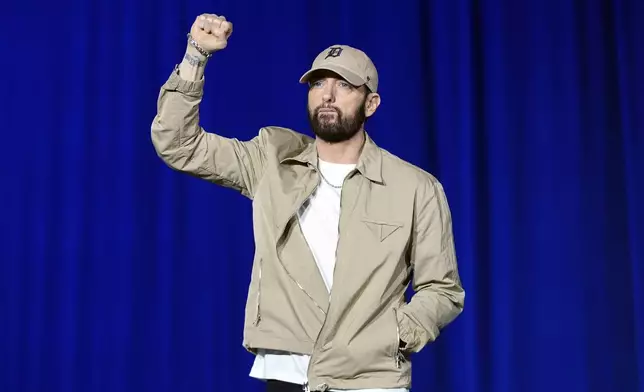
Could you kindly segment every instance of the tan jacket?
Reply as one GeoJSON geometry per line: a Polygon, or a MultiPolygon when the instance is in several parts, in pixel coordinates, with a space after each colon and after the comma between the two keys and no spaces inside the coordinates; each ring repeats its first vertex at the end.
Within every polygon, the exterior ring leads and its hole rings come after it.
{"type": "Polygon", "coordinates": [[[411,367],[409,356],[437,338],[440,329],[452,321],[463,310],[464,292],[459,277],[453,242],[451,216],[442,186],[433,176],[376,146],[368,136],[355,171],[348,176],[343,185],[337,254],[333,289],[329,295],[296,219],[296,212],[319,184],[316,149],[312,138],[281,127],[263,127],[252,140],[242,141],[205,132],[199,124],[199,107],[203,94],[204,80],[194,82],[181,79],[175,71],[161,88],[157,113],[152,125],[152,141],[159,156],[171,168],[236,190],[253,200],[253,219],[256,250],[247,299],[243,345],[253,353],[258,348],[282,350],[312,355],[308,375],[311,390],[410,387],[411,367]],[[415,293],[407,304],[405,290],[410,281],[415,293]]]}

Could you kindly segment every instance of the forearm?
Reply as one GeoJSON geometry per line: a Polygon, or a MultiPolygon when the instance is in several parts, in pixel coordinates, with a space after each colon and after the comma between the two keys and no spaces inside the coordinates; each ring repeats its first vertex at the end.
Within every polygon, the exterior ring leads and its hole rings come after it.
{"type": "Polygon", "coordinates": [[[205,67],[209,59],[204,56],[196,49],[190,45],[187,45],[186,51],[183,59],[179,65],[179,74],[183,80],[196,81],[203,79],[205,67]]]}
{"type": "Polygon", "coordinates": [[[431,178],[420,186],[417,192],[415,211],[416,211],[414,233],[411,252],[411,261],[413,265],[413,288],[415,293],[410,302],[401,308],[398,317],[401,339],[407,344],[404,350],[410,352],[418,352],[428,343],[436,340],[441,329],[454,320],[463,310],[465,293],[459,276],[453,236],[451,215],[443,187],[437,180],[431,178]]]}
{"type": "MultiPolygon", "coordinates": [[[[251,196],[265,166],[264,148],[262,139],[259,135],[248,142],[207,132],[200,124],[200,106],[203,96],[204,79],[187,80],[179,69],[173,71],[160,90],[157,102],[157,112],[151,127],[151,135],[152,143],[159,157],[171,168],[238,190],[247,196],[251,196]]],[[[198,78],[200,74],[188,63],[186,69],[194,71],[192,76],[198,78]]]]}
{"type": "Polygon", "coordinates": [[[204,132],[199,123],[199,106],[202,100],[204,83],[203,74],[208,59],[192,46],[188,44],[183,58],[178,67],[161,89],[157,104],[157,114],[152,125],[152,141],[158,153],[169,164],[174,167],[182,167],[188,162],[181,162],[189,157],[183,151],[191,151],[199,148],[199,143],[204,143],[204,132]]]}
{"type": "Polygon", "coordinates": [[[400,327],[400,339],[406,343],[405,351],[418,352],[428,343],[436,340],[442,328],[454,320],[463,311],[464,293],[463,289],[458,282],[451,279],[447,279],[440,282],[435,282],[414,294],[410,302],[402,307],[397,314],[400,327]]]}
{"type": "Polygon", "coordinates": [[[160,90],[157,102],[157,113],[151,126],[151,139],[158,156],[171,168],[238,190],[251,198],[264,169],[265,163],[263,136],[259,135],[251,140],[243,141],[206,132],[200,123],[199,109],[203,98],[205,81],[204,76],[205,67],[212,54],[226,47],[228,38],[232,32],[232,24],[223,17],[212,14],[201,14],[192,25],[183,59],[173,71],[160,90]]]}

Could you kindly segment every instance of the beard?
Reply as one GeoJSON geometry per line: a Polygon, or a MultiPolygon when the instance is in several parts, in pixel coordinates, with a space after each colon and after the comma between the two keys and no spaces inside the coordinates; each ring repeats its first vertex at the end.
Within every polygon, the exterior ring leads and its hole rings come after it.
{"type": "Polygon", "coordinates": [[[315,135],[325,142],[332,143],[336,143],[343,142],[350,139],[358,133],[366,119],[364,101],[352,115],[345,115],[339,108],[323,105],[319,106],[313,110],[308,109],[308,116],[311,127],[315,135]],[[332,109],[337,113],[319,113],[321,109],[332,109]]]}

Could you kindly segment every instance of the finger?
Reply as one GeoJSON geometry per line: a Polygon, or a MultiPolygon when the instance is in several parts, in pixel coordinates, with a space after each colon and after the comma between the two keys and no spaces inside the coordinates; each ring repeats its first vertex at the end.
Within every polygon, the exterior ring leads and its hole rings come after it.
{"type": "Polygon", "coordinates": [[[221,17],[217,17],[213,19],[212,26],[213,26],[213,30],[216,31],[220,30],[221,26],[225,19],[224,19],[221,17]]]}
{"type": "Polygon", "coordinates": [[[210,20],[210,30],[212,34],[216,34],[219,31],[222,21],[220,17],[215,17],[210,20]]]}
{"type": "Polygon", "coordinates": [[[198,27],[203,30],[205,28],[205,24],[207,20],[207,15],[205,14],[201,14],[196,18],[196,22],[198,27]]]}
{"type": "Polygon", "coordinates": [[[228,22],[226,21],[222,23],[221,28],[222,33],[227,39],[232,33],[233,27],[231,22],[228,22]]]}
{"type": "Polygon", "coordinates": [[[204,31],[207,33],[210,33],[214,31],[215,30],[213,24],[213,19],[209,17],[207,17],[205,23],[204,31]]]}

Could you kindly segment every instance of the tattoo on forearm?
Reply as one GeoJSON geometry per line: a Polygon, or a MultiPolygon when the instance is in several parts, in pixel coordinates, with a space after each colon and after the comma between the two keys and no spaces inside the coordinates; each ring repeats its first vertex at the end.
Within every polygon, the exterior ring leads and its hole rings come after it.
{"type": "Polygon", "coordinates": [[[187,53],[186,53],[184,57],[188,62],[191,65],[196,67],[203,66],[205,65],[205,61],[201,61],[197,56],[193,56],[187,53]]]}

